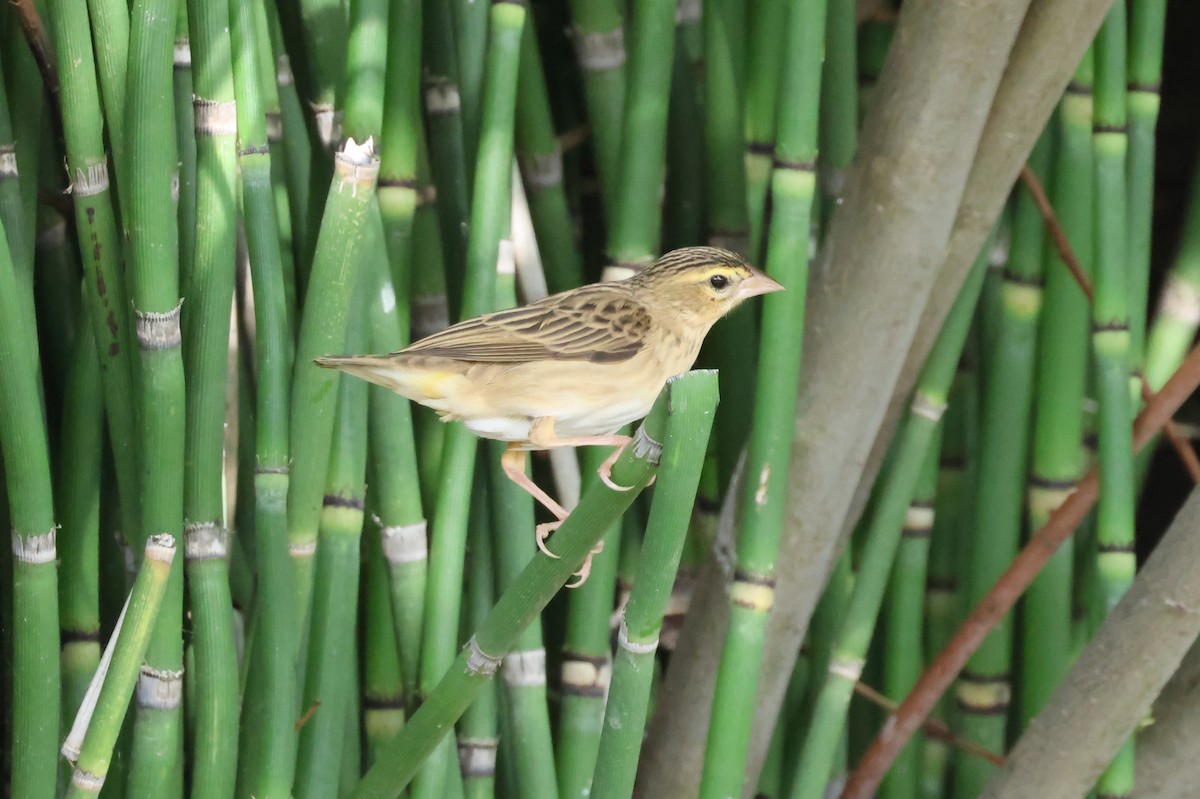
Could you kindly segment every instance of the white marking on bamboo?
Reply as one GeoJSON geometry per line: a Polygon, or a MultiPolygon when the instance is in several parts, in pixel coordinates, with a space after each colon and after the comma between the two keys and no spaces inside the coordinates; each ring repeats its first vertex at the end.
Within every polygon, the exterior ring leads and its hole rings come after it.
{"type": "Polygon", "coordinates": [[[506,684],[512,687],[537,687],[546,685],[546,654],[543,648],[508,653],[502,660],[502,673],[506,684]]]}
{"type": "Polygon", "coordinates": [[[144,350],[152,350],[167,349],[179,346],[181,342],[180,316],[183,299],[181,298],[172,310],[164,312],[152,312],[135,310],[135,330],[140,348],[144,350]]]}
{"type": "Polygon", "coordinates": [[[218,559],[223,560],[228,557],[229,551],[230,530],[219,526],[216,521],[187,523],[184,528],[185,557],[190,561],[214,560],[218,559]]]}
{"type": "Polygon", "coordinates": [[[29,565],[42,565],[55,562],[57,556],[56,545],[57,525],[44,533],[28,535],[23,535],[14,529],[11,534],[11,542],[13,555],[17,562],[29,565]]]}
{"type": "Polygon", "coordinates": [[[427,524],[426,519],[411,525],[381,526],[381,538],[384,557],[391,566],[424,561],[428,559],[427,524]]]}
{"type": "Polygon", "coordinates": [[[621,649],[636,655],[652,655],[657,651],[659,644],[659,638],[656,636],[652,641],[646,642],[635,642],[629,640],[627,622],[623,615],[618,628],[618,644],[621,649]]]}
{"type": "Polygon", "coordinates": [[[485,653],[478,644],[476,639],[473,635],[466,644],[469,651],[466,667],[468,674],[475,676],[492,677],[501,664],[503,658],[485,653]]]}

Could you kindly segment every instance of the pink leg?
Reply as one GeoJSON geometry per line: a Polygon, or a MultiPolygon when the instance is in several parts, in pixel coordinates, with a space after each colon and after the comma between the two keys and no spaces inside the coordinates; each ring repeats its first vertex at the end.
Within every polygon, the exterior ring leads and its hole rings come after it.
{"type": "Polygon", "coordinates": [[[618,491],[629,491],[630,487],[617,486],[611,479],[611,467],[630,442],[632,437],[617,434],[585,437],[559,438],[554,431],[554,421],[552,417],[540,417],[532,422],[530,434],[530,443],[539,448],[548,448],[562,446],[615,446],[615,450],[602,464],[598,470],[598,474],[603,483],[611,489],[618,491]]]}
{"type": "Polygon", "coordinates": [[[563,508],[539,487],[533,481],[525,472],[525,467],[526,454],[524,450],[517,449],[510,447],[503,454],[501,460],[502,469],[508,477],[550,511],[560,522],[566,519],[568,512],[563,508]]]}

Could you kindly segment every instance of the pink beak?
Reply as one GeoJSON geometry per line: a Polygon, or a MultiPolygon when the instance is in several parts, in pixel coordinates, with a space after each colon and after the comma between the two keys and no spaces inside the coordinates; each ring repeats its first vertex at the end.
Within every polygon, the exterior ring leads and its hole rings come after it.
{"type": "Polygon", "coordinates": [[[783,290],[784,286],[758,270],[751,269],[752,276],[741,283],[737,290],[737,297],[742,299],[783,290]]]}

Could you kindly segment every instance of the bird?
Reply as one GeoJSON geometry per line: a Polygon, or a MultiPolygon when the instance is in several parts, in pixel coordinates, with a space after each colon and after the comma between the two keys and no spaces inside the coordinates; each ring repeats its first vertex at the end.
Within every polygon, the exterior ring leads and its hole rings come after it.
{"type": "MultiPolygon", "coordinates": [[[[526,452],[566,446],[615,446],[598,475],[611,489],[629,490],[611,481],[610,469],[631,439],[617,430],[647,415],[668,379],[690,369],[711,326],[746,299],[785,288],[731,250],[698,246],[672,250],[627,279],[589,284],[520,306],[464,320],[388,355],[320,356],[314,362],[385,387],[436,412],[444,422],[459,421],[476,436],[508,442],[500,463],[505,474],[551,512],[558,521],[537,526],[537,545],[547,556],[556,557],[545,545],[546,538],[569,514],[525,473],[526,452]]],[[[587,578],[590,554],[578,574],[580,585],[587,578]]]]}

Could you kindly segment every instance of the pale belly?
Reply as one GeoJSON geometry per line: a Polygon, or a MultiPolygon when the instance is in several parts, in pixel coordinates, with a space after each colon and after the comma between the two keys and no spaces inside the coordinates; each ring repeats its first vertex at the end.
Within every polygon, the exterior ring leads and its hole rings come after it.
{"type": "MultiPolygon", "coordinates": [[[[558,438],[578,438],[612,434],[625,425],[642,419],[650,410],[653,405],[653,397],[648,402],[640,399],[619,401],[605,405],[602,410],[593,410],[585,415],[565,409],[559,414],[544,414],[555,419],[554,431],[558,438]]],[[[528,416],[493,416],[462,419],[464,426],[477,435],[486,438],[514,442],[528,442],[533,418],[528,416]]]]}

